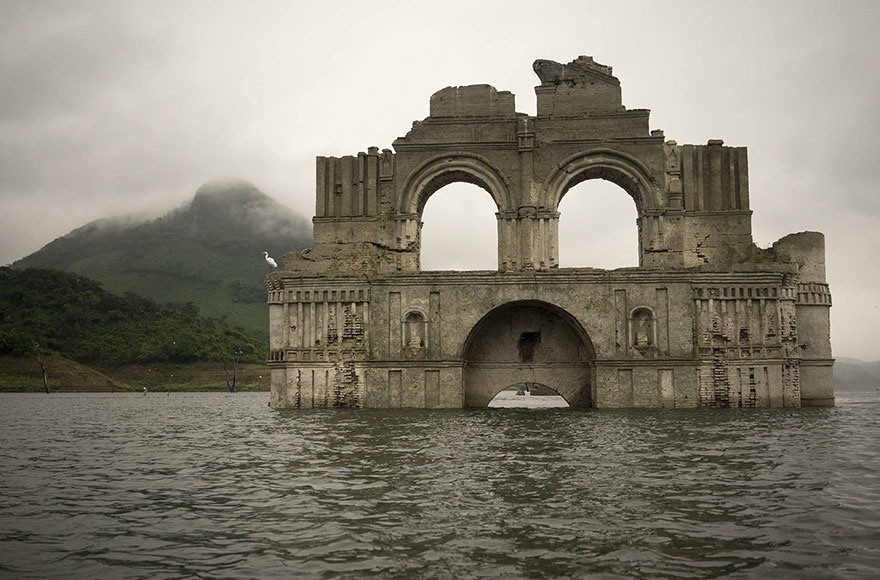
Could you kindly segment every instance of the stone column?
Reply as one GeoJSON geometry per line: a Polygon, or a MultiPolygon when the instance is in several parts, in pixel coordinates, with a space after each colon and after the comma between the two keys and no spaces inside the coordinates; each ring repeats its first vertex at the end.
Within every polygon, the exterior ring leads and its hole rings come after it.
{"type": "Polygon", "coordinates": [[[517,230],[517,234],[519,246],[519,270],[534,270],[536,266],[536,245],[537,215],[537,209],[533,206],[522,206],[518,209],[517,230]]]}
{"type": "Polygon", "coordinates": [[[559,212],[539,211],[538,218],[541,224],[541,249],[541,261],[542,265],[540,269],[547,270],[557,268],[559,264],[558,233],[559,223],[559,212]]]}
{"type": "Polygon", "coordinates": [[[537,218],[537,188],[534,184],[534,151],[535,135],[531,130],[529,118],[519,118],[517,125],[517,134],[520,168],[518,217],[517,222],[517,234],[519,251],[518,270],[532,270],[540,267],[542,248],[544,244],[537,218]]]}
{"type": "Polygon", "coordinates": [[[517,241],[516,228],[517,221],[515,212],[496,212],[498,235],[498,269],[501,271],[514,271],[518,269],[519,261],[519,250],[517,241]]]}

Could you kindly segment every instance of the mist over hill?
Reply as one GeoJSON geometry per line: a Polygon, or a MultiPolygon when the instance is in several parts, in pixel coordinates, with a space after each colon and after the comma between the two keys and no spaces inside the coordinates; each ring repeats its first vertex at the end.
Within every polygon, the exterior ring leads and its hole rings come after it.
{"type": "Polygon", "coordinates": [[[264,279],[269,268],[261,253],[267,251],[279,261],[285,252],[300,250],[311,245],[311,227],[307,219],[266,195],[247,182],[229,179],[213,181],[199,188],[192,200],[158,218],[144,221],[130,216],[102,219],[91,222],[51,242],[38,251],[14,263],[14,268],[49,268],[76,273],[101,282],[106,289],[117,294],[132,292],[160,302],[193,303],[208,317],[226,317],[228,322],[264,337],[268,334],[264,279]]]}

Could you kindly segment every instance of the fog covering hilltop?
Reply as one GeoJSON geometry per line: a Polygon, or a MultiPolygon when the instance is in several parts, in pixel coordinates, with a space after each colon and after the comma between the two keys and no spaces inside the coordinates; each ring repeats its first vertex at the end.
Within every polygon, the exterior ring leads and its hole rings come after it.
{"type": "Polygon", "coordinates": [[[192,200],[156,219],[142,220],[129,216],[102,219],[91,222],[51,242],[38,251],[12,264],[16,268],[49,268],[76,273],[101,282],[106,289],[117,294],[132,292],[160,302],[194,303],[204,315],[218,318],[226,316],[229,323],[264,337],[268,335],[268,326],[264,277],[269,268],[261,252],[266,251],[278,261],[285,252],[301,250],[311,245],[311,226],[305,218],[261,192],[249,182],[226,179],[210,182],[199,188],[192,200]]]}

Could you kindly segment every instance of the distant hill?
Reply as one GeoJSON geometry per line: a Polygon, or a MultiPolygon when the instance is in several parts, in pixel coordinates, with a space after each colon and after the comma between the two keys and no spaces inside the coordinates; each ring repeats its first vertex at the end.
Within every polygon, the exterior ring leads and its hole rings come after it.
{"type": "Polygon", "coordinates": [[[875,388],[880,387],[880,361],[871,362],[867,362],[856,359],[841,357],[837,357],[833,369],[835,388],[842,389],[875,388]]]}
{"type": "Polygon", "coordinates": [[[280,204],[247,182],[235,180],[221,180],[202,185],[190,202],[158,219],[138,222],[129,217],[96,220],[75,230],[11,265],[16,268],[49,268],[76,273],[101,282],[106,289],[117,294],[132,292],[160,302],[193,303],[207,316],[227,319],[230,324],[241,327],[264,338],[269,335],[264,280],[268,267],[261,252],[268,251],[279,263],[284,253],[303,249],[311,245],[311,229],[307,220],[289,208],[280,204]]]}

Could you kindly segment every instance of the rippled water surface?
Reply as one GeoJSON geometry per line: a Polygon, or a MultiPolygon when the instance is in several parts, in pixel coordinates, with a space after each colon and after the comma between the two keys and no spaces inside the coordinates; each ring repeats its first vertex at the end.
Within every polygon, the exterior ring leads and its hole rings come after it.
{"type": "Polygon", "coordinates": [[[880,396],[876,393],[839,394],[837,408],[760,411],[508,409],[371,411],[367,410],[274,411],[267,407],[268,394],[7,394],[0,396],[0,577],[216,578],[547,578],[876,577],[880,561],[880,396]]]}

